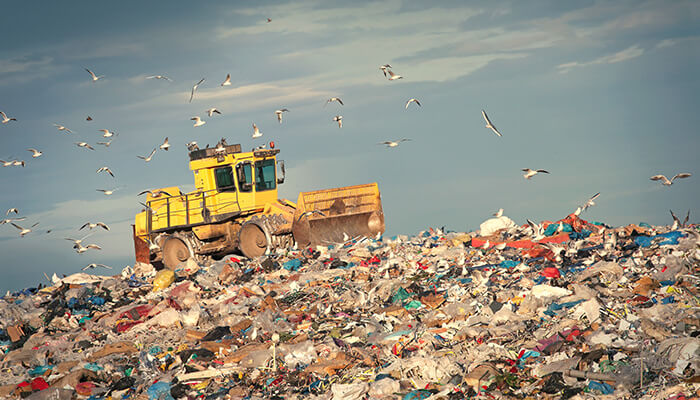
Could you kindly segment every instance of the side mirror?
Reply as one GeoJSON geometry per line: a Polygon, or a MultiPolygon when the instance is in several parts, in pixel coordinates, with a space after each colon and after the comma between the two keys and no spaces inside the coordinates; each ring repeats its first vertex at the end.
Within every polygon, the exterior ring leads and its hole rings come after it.
{"type": "Polygon", "coordinates": [[[277,177],[277,184],[281,184],[284,183],[286,174],[284,160],[278,160],[277,163],[277,172],[278,170],[277,177]]]}

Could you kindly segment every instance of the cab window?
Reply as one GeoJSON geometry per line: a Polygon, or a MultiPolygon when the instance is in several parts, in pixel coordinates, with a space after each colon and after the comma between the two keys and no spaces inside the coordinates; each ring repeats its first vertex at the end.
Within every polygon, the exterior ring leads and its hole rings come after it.
{"type": "Polygon", "coordinates": [[[236,171],[238,179],[238,187],[241,192],[248,192],[252,191],[252,182],[253,184],[252,175],[252,166],[250,162],[243,162],[236,165],[236,171]]]}
{"type": "Polygon", "coordinates": [[[274,159],[268,159],[264,160],[255,162],[255,181],[256,191],[261,191],[272,190],[276,188],[275,169],[275,163],[274,159]]]}
{"type": "Polygon", "coordinates": [[[220,192],[235,192],[236,191],[233,175],[233,171],[231,166],[227,166],[223,167],[217,168],[214,171],[217,190],[220,192]]]}

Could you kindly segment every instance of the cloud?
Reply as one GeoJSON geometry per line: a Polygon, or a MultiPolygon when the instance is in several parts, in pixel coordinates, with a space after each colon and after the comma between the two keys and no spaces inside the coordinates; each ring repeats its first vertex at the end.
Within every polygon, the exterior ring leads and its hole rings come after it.
{"type": "Polygon", "coordinates": [[[580,62],[576,61],[558,65],[557,67],[560,73],[568,73],[572,68],[591,66],[589,65],[609,64],[618,63],[639,57],[644,54],[645,50],[637,45],[635,45],[613,54],[605,55],[588,62],[580,62]]]}

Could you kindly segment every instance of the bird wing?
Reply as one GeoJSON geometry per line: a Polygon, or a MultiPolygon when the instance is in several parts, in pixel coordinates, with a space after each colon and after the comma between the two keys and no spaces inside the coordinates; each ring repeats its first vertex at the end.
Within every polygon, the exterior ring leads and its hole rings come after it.
{"type": "Polygon", "coordinates": [[[158,148],[154,148],[150,154],[149,154],[148,158],[152,157],[155,153],[157,149],[158,148]]]}
{"type": "Polygon", "coordinates": [[[482,115],[485,120],[487,124],[487,127],[493,126],[487,115],[483,109],[481,110],[482,114],[482,115]]]}
{"type": "Polygon", "coordinates": [[[96,78],[96,76],[92,71],[87,68],[84,69],[94,78],[96,78]]]}
{"type": "Polygon", "coordinates": [[[0,111],[0,115],[2,115],[3,119],[7,119],[7,116],[4,112],[0,111]]]}
{"type": "Polygon", "coordinates": [[[344,105],[343,101],[339,98],[336,98],[337,102],[341,104],[342,105],[344,105]]]}
{"type": "Polygon", "coordinates": [[[89,248],[101,250],[101,247],[95,244],[89,244],[85,247],[89,249],[91,249],[89,248]]]}
{"type": "Polygon", "coordinates": [[[221,116],[221,112],[217,109],[213,109],[212,112],[215,113],[220,114],[221,116]]]}
{"type": "Polygon", "coordinates": [[[399,142],[410,141],[412,140],[409,138],[403,138],[399,140],[399,142]]]}
{"type": "Polygon", "coordinates": [[[675,222],[680,226],[681,226],[681,222],[680,221],[677,217],[672,210],[669,210],[674,221],[675,222]]]}
{"type": "Polygon", "coordinates": [[[141,192],[136,196],[144,195],[142,194],[150,193],[152,195],[153,193],[149,190],[145,190],[141,192]]]}
{"type": "Polygon", "coordinates": [[[18,229],[22,231],[25,229],[19,226],[14,223],[11,222],[11,225],[18,229]]]}
{"type": "Polygon", "coordinates": [[[545,173],[549,174],[549,172],[545,170],[542,169],[538,169],[537,172],[540,173],[545,173]]]}
{"type": "Polygon", "coordinates": [[[680,179],[689,177],[692,175],[689,173],[678,173],[670,180],[672,181],[676,179],[676,178],[680,179]]]}
{"type": "Polygon", "coordinates": [[[91,150],[94,150],[94,148],[88,144],[86,142],[85,147],[91,150]]]}
{"type": "Polygon", "coordinates": [[[600,192],[597,193],[590,198],[590,201],[594,200],[600,196],[600,192]]]}
{"type": "Polygon", "coordinates": [[[656,175],[651,177],[650,176],[650,180],[656,181],[661,180],[665,183],[670,183],[670,181],[663,175],[656,175]]]}

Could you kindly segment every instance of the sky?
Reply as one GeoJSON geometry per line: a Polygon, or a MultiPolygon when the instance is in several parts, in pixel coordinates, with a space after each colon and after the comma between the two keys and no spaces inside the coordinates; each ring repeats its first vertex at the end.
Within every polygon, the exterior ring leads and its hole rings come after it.
{"type": "Polygon", "coordinates": [[[47,276],[75,273],[90,263],[103,263],[115,269],[95,272],[108,275],[134,263],[131,223],[141,209],[139,191],[177,185],[184,191],[194,188],[185,143],[214,144],[222,137],[246,150],[274,140],[287,167],[287,181],[279,187],[280,197],[296,201],[299,192],[373,182],[380,184],[387,235],[413,234],[433,226],[461,232],[474,230],[500,208],[517,223],[562,219],[598,191],[602,194],[582,218],[618,226],[632,223],[671,224],[669,208],[698,222],[700,190],[700,112],[700,3],[696,1],[469,1],[426,2],[394,0],[378,2],[300,1],[211,1],[192,6],[190,2],[16,2],[4,4],[0,66],[0,110],[18,120],[0,125],[0,160],[24,159],[26,167],[0,167],[0,211],[18,207],[22,227],[40,223],[24,238],[9,224],[0,225],[0,292],[38,285],[47,276]],[[81,238],[86,232],[77,229],[88,221],[108,223],[110,231],[96,231],[85,241],[102,246],[78,255],[65,238],[81,238]],[[680,171],[695,174],[666,187],[648,178],[656,173],[671,177],[680,171]],[[171,144],[169,152],[158,150],[149,164],[138,158],[161,144],[166,136],[171,144]],[[95,144],[103,140],[100,128],[118,133],[109,148],[95,144]],[[388,63],[403,79],[388,81],[378,66],[388,63]],[[480,110],[485,110],[503,137],[486,129],[480,110]],[[377,143],[402,138],[412,139],[392,149],[377,143]],[[525,181],[522,168],[549,170],[525,181]],[[281,124],[276,121],[275,109],[289,108],[281,124]],[[261,129],[262,139],[251,139],[253,122],[261,129]],[[191,86],[206,78],[189,104],[191,86]],[[195,128],[189,118],[200,116],[208,123],[195,128]],[[422,106],[403,107],[409,98],[417,98],[422,106]],[[104,77],[93,83],[85,67],[104,77]],[[205,116],[209,107],[219,108],[223,115],[205,116]],[[44,154],[35,160],[27,148],[38,148],[44,154]],[[108,165],[116,177],[94,171],[108,165]],[[340,97],[345,105],[325,102],[330,97],[340,97]],[[96,148],[92,151],[73,144],[83,141],[96,148]],[[146,78],[166,74],[173,82],[146,78]],[[73,134],[58,131],[54,124],[65,125],[73,134]],[[117,188],[111,197],[96,190],[117,188]],[[219,86],[230,73],[232,86],[219,86]],[[342,114],[342,129],[332,118],[342,114]]]}

